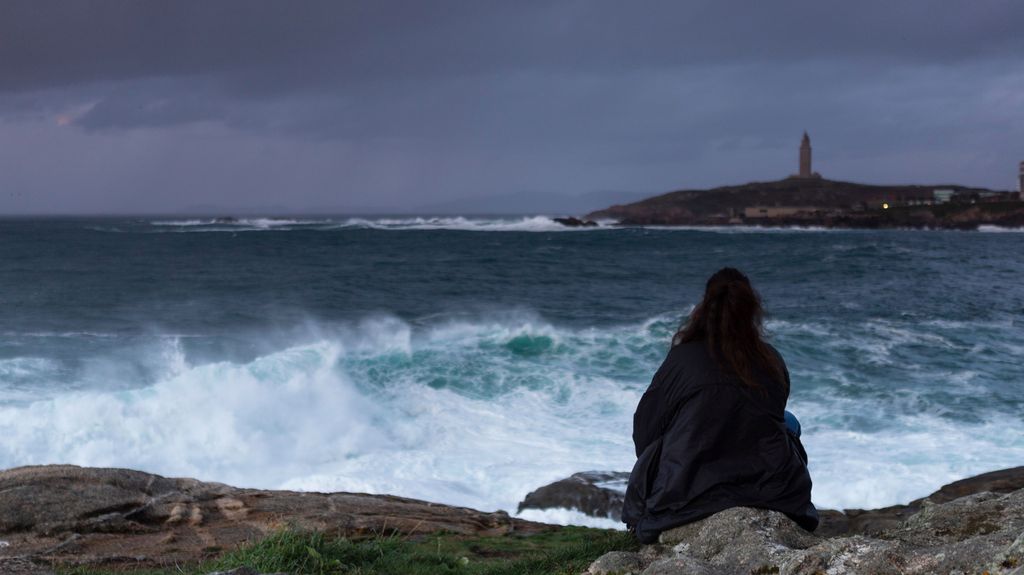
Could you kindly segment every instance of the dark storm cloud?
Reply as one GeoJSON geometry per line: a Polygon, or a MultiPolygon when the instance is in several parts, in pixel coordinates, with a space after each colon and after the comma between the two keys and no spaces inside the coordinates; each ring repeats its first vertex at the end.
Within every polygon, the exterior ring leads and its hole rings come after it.
{"type": "Polygon", "coordinates": [[[990,56],[1011,57],[1024,47],[1024,36],[1019,31],[1024,5],[1013,0],[989,1],[966,5],[960,1],[906,0],[899,2],[830,2],[792,1],[756,3],[652,1],[632,3],[587,0],[563,2],[290,2],[241,0],[201,2],[77,1],[15,0],[0,6],[0,35],[5,45],[0,65],[0,89],[40,89],[78,83],[164,76],[222,74],[243,91],[302,89],[314,85],[342,85],[353,80],[409,75],[480,74],[510,69],[540,69],[577,72],[767,61],[877,59],[879,63],[906,62],[951,63],[990,56]]]}
{"type": "Polygon", "coordinates": [[[424,194],[457,197],[528,189],[579,192],[600,189],[660,190],[777,177],[789,174],[799,131],[810,129],[826,175],[858,180],[893,181],[944,179],[1005,188],[1021,142],[1024,81],[1024,3],[1014,0],[969,3],[939,0],[844,2],[599,1],[273,2],[246,0],[177,2],[16,0],[0,3],[0,119],[19,128],[0,133],[0,145],[11,154],[69,153],[62,170],[28,173],[32,161],[11,162],[0,182],[44,190],[70,180],[120,200],[141,181],[162,202],[183,194],[199,204],[213,194],[229,204],[278,199],[282,185],[295,195],[288,205],[408,204],[424,194]],[[92,138],[91,164],[69,156],[92,138]],[[41,149],[23,150],[27,140],[41,149]]]}

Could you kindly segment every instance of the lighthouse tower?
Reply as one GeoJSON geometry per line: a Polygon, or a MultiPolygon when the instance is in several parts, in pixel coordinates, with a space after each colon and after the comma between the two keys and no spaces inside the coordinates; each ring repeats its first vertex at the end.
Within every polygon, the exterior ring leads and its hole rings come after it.
{"type": "MultiPolygon", "coordinates": [[[[799,172],[799,178],[811,178],[813,173],[811,168],[812,156],[812,151],[809,136],[805,130],[800,147],[799,172]]],[[[1024,167],[1024,163],[1022,163],[1022,167],[1024,167]]]]}
{"type": "Polygon", "coordinates": [[[1019,175],[1018,190],[1020,193],[1021,199],[1024,200],[1024,161],[1021,161],[1019,167],[1019,175]]]}

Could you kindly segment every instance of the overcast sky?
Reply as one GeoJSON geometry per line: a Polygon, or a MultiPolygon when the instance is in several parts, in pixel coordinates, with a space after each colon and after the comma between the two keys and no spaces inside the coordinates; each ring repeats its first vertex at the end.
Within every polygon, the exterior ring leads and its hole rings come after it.
{"type": "Polygon", "coordinates": [[[697,1],[382,1],[348,2],[3,0],[0,4],[0,213],[143,213],[210,209],[344,212],[359,209],[402,210],[464,198],[513,194],[580,194],[608,190],[656,193],[784,177],[797,171],[797,149],[803,129],[811,134],[816,169],[826,177],[872,183],[954,183],[1011,189],[1024,153],[1024,3],[1019,0],[697,1]]]}

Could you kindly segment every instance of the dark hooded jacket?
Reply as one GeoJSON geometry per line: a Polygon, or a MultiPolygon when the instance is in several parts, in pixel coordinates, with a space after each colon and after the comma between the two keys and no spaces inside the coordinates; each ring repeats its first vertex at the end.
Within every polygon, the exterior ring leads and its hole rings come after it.
{"type": "Polygon", "coordinates": [[[784,411],[789,393],[789,373],[785,371],[786,385],[774,381],[765,373],[757,373],[758,390],[745,385],[735,376],[722,372],[702,341],[674,345],[640,401],[634,416],[633,438],[638,458],[628,483],[622,516],[642,543],[655,542],[662,531],[700,519],[729,508],[743,506],[782,511],[806,530],[814,530],[818,523],[818,514],[810,499],[811,481],[806,465],[807,457],[799,438],[785,426],[784,411]]]}

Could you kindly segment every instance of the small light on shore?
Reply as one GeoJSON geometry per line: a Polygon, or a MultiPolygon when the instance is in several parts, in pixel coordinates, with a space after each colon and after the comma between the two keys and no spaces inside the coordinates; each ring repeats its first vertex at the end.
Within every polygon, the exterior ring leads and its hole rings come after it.
{"type": "Polygon", "coordinates": [[[883,209],[887,209],[889,208],[889,204],[887,203],[883,203],[882,206],[883,209]]]}

